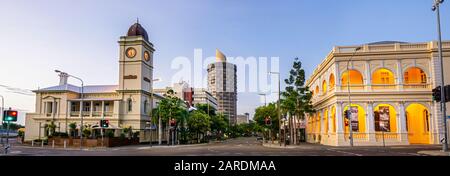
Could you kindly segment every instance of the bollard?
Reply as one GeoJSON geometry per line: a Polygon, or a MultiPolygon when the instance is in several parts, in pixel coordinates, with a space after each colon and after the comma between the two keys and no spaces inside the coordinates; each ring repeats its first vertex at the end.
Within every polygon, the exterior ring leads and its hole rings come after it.
{"type": "Polygon", "coordinates": [[[66,148],[66,140],[64,140],[64,148],[66,148]]]}
{"type": "Polygon", "coordinates": [[[56,141],[52,140],[52,148],[56,147],[55,146],[55,142],[56,141]]]}
{"type": "Polygon", "coordinates": [[[42,140],[41,142],[41,148],[45,147],[44,146],[44,144],[42,140]]]}
{"type": "Polygon", "coordinates": [[[34,147],[34,140],[32,140],[32,147],[34,147]]]}

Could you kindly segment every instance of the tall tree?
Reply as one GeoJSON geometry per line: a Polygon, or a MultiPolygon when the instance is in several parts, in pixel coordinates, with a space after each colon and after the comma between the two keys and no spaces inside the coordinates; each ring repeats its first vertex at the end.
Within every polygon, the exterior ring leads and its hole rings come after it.
{"type": "Polygon", "coordinates": [[[200,111],[195,111],[191,113],[190,112],[190,116],[187,121],[187,124],[190,132],[196,134],[197,142],[200,142],[200,135],[201,133],[203,137],[208,130],[209,132],[211,128],[210,117],[206,114],[200,111]]]}
{"type": "Polygon", "coordinates": [[[297,134],[296,123],[299,120],[304,120],[305,114],[311,113],[315,112],[314,111],[311,100],[312,94],[309,87],[305,86],[305,72],[302,66],[301,60],[300,62],[298,58],[295,58],[292,69],[290,71],[289,79],[285,79],[286,87],[284,92],[282,92],[282,102],[281,100],[282,105],[283,113],[289,115],[289,120],[291,139],[295,145],[297,141],[296,138],[297,134]]]}

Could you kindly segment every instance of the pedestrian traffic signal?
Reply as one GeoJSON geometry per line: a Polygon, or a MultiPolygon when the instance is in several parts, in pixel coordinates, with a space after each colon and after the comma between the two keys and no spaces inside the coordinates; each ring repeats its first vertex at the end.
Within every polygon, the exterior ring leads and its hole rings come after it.
{"type": "Polygon", "coordinates": [[[267,125],[271,125],[272,121],[271,123],[271,118],[270,117],[266,117],[265,120],[265,124],[267,125]]]}
{"type": "Polygon", "coordinates": [[[108,128],[109,126],[109,120],[101,120],[100,123],[101,127],[104,128],[108,128]]]}
{"type": "Polygon", "coordinates": [[[437,87],[432,90],[432,94],[433,100],[437,102],[441,102],[442,98],[441,100],[441,86],[439,86],[437,87]]]}
{"type": "Polygon", "coordinates": [[[170,122],[170,126],[176,126],[176,120],[175,119],[171,119],[170,122]]]}
{"type": "Polygon", "coordinates": [[[17,121],[18,111],[10,110],[5,110],[3,113],[3,121],[10,122],[15,122],[17,121]]]}

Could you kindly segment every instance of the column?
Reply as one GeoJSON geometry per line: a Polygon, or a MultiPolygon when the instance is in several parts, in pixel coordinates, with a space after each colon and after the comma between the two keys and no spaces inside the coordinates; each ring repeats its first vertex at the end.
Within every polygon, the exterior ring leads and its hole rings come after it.
{"type": "Polygon", "coordinates": [[[93,106],[94,104],[92,100],[90,103],[90,117],[93,117],[93,106]]]}
{"type": "Polygon", "coordinates": [[[366,91],[370,91],[371,89],[371,74],[370,63],[371,62],[367,61],[365,63],[365,86],[366,84],[365,89],[366,91]]]}
{"type": "Polygon", "coordinates": [[[400,102],[399,105],[399,111],[397,121],[397,130],[399,134],[399,138],[400,142],[408,143],[408,136],[406,128],[406,115],[405,111],[404,102],[400,102]]]}
{"type": "Polygon", "coordinates": [[[344,131],[343,124],[344,123],[342,115],[343,111],[342,106],[342,102],[337,102],[336,109],[336,141],[336,145],[341,145],[345,143],[344,135],[344,131]]]}
{"type": "Polygon", "coordinates": [[[104,119],[105,113],[104,114],[105,107],[105,103],[103,100],[102,102],[101,109],[102,107],[101,112],[101,118],[104,119]]]}
{"type": "Polygon", "coordinates": [[[376,142],[375,126],[374,122],[374,118],[373,102],[368,102],[367,105],[367,110],[366,125],[368,136],[369,142],[376,142]]]}
{"type": "Polygon", "coordinates": [[[328,134],[332,133],[333,132],[332,129],[333,131],[332,127],[333,127],[332,121],[333,123],[332,118],[332,106],[328,108],[328,134]]]}
{"type": "Polygon", "coordinates": [[[396,78],[397,82],[397,90],[403,90],[403,76],[402,71],[401,60],[397,60],[397,71],[396,75],[397,79],[396,78]]]}
{"type": "Polygon", "coordinates": [[[339,64],[341,62],[336,62],[335,65],[335,86],[336,92],[340,91],[341,89],[341,77],[340,73],[339,64]]]}

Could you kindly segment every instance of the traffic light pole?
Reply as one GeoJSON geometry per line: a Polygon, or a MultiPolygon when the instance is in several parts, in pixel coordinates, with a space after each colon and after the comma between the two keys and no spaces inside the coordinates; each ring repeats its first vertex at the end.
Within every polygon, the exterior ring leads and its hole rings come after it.
{"type": "MultiPolygon", "coordinates": [[[[4,98],[1,94],[0,97],[2,101],[1,112],[0,113],[2,116],[1,120],[2,120],[1,126],[2,125],[3,126],[4,111],[4,98]]],[[[0,141],[2,145],[3,143],[3,133],[0,137],[0,141]]]]}
{"type": "Polygon", "coordinates": [[[444,130],[443,128],[444,134],[444,138],[442,142],[443,144],[443,150],[444,152],[448,151],[447,126],[446,104],[445,87],[443,66],[442,49],[441,25],[440,24],[440,12],[439,7],[442,2],[443,4],[443,0],[435,0],[433,8],[433,11],[436,11],[437,15],[437,19],[438,37],[438,50],[440,63],[441,79],[441,109],[442,115],[444,126],[443,124],[444,130]]]}
{"type": "Polygon", "coordinates": [[[8,151],[10,147],[9,144],[9,133],[10,123],[8,120],[7,125],[7,136],[6,141],[5,152],[4,150],[5,154],[8,154],[8,151]]]}

